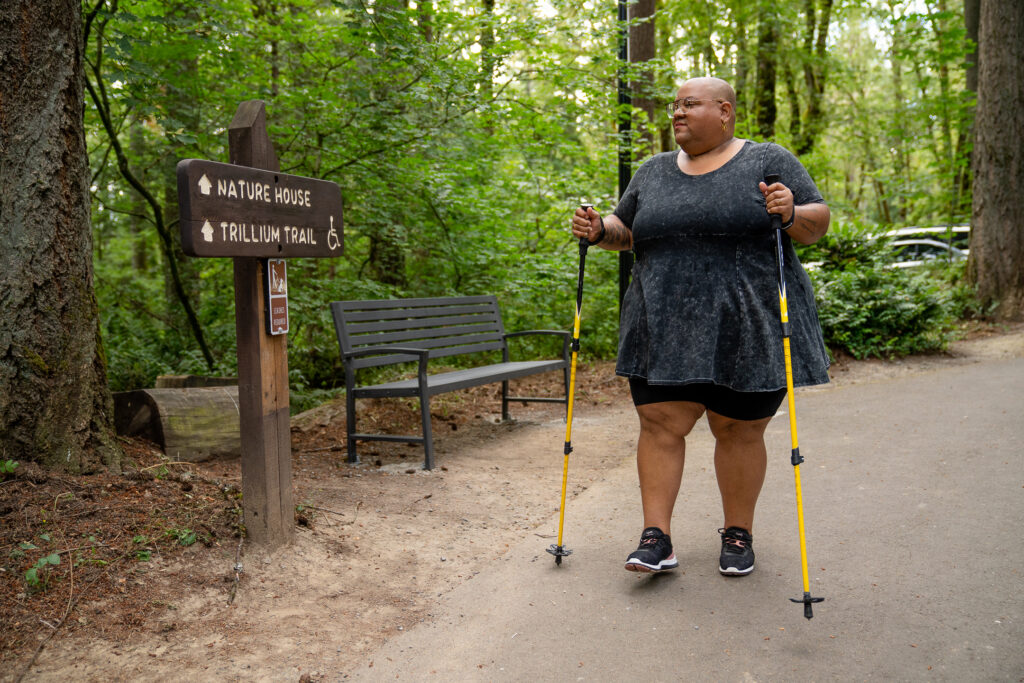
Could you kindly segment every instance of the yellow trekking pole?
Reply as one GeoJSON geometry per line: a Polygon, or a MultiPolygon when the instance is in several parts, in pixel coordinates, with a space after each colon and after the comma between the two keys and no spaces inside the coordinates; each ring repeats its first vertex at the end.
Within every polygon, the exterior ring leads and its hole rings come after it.
{"type": "MultiPolygon", "coordinates": [[[[803,585],[803,597],[798,599],[789,599],[793,602],[804,604],[804,615],[808,620],[813,617],[812,604],[821,602],[825,599],[821,597],[811,597],[810,592],[800,474],[800,465],[804,460],[799,452],[797,424],[796,420],[790,336],[790,328],[784,270],[784,257],[782,235],[782,217],[778,214],[771,214],[771,221],[776,233],[777,258],[779,271],[779,281],[780,313],[783,338],[787,395],[791,440],[791,460],[794,472],[803,585]]],[[[765,183],[770,186],[780,181],[779,176],[774,174],[765,175],[765,183]]]]}
{"type": "MultiPolygon", "coordinates": [[[[552,544],[546,551],[555,556],[556,565],[560,565],[562,557],[570,555],[573,551],[563,546],[563,538],[564,518],[569,456],[572,451],[571,440],[577,359],[580,348],[579,338],[580,334],[582,299],[586,253],[590,244],[586,237],[581,237],[579,241],[579,265],[575,315],[572,336],[570,381],[567,402],[566,432],[564,446],[564,460],[557,544],[552,544]]],[[[581,204],[584,210],[591,208],[592,204],[581,204]]]]}

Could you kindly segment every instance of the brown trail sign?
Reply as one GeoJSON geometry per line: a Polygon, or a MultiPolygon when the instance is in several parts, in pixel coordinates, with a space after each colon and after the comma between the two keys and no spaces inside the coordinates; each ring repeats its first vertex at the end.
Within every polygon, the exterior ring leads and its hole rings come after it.
{"type": "Polygon", "coordinates": [[[178,194],[181,211],[182,250],[190,256],[247,256],[277,258],[296,257],[329,257],[342,255],[342,203],[338,186],[332,182],[205,160],[185,159],[177,165],[178,194]]]}
{"type": "Polygon", "coordinates": [[[267,134],[264,102],[256,100],[241,103],[229,127],[230,164],[188,159],[178,163],[178,183],[183,251],[194,256],[233,257],[238,357],[243,506],[247,535],[254,543],[274,547],[291,541],[294,527],[286,334],[288,321],[264,320],[283,304],[286,308],[286,284],[272,289],[267,278],[284,278],[283,261],[272,272],[266,261],[288,257],[334,257],[342,255],[342,208],[340,190],[335,183],[279,173],[278,160],[267,134]],[[273,295],[274,307],[267,305],[273,295]]]}

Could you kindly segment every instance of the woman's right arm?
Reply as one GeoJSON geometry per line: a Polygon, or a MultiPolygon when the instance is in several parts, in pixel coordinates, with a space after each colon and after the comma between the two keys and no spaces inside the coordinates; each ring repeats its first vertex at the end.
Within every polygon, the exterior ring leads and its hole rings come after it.
{"type": "Polygon", "coordinates": [[[585,210],[581,207],[576,209],[573,219],[572,230],[574,237],[579,238],[584,237],[595,245],[607,250],[618,251],[632,249],[632,233],[616,215],[612,214],[604,219],[592,208],[585,210]]]}

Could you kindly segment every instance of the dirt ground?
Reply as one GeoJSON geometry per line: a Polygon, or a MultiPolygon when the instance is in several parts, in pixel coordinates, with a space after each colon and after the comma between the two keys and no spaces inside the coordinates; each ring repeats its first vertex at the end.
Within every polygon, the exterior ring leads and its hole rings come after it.
{"type": "MultiPolygon", "coordinates": [[[[533,535],[541,549],[555,540],[562,469],[563,408],[549,404],[512,405],[513,422],[499,424],[500,390],[495,385],[442,396],[432,401],[437,467],[429,472],[422,470],[422,449],[402,444],[361,444],[362,463],[349,465],[344,458],[344,403],[330,403],[293,418],[293,473],[297,508],[295,542],[270,554],[239,542],[240,465],[236,459],[191,465],[169,463],[152,445],[124,442],[132,465],[124,475],[56,476],[23,466],[0,484],[0,680],[342,680],[357,666],[367,667],[375,649],[394,634],[431,619],[439,598],[506,553],[512,543],[533,535]],[[39,563],[34,586],[24,573],[39,563]]],[[[840,359],[832,368],[833,386],[873,381],[986,358],[1024,355],[1024,325],[975,328],[946,354],[889,361],[840,359]]],[[[624,381],[614,376],[611,362],[582,364],[577,379],[576,425],[586,429],[588,415],[610,410],[632,413],[624,381]]],[[[417,433],[419,419],[412,401],[363,401],[360,411],[361,426],[386,425],[396,432],[417,433]]],[[[572,459],[568,495],[570,499],[632,456],[632,452],[606,452],[572,459]]],[[[561,380],[556,375],[520,381],[514,392],[557,394],[561,380]]]]}

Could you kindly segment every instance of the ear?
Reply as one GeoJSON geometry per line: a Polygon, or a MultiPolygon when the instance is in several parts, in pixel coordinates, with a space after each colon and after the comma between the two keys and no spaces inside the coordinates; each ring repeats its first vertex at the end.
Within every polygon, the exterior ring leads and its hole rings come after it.
{"type": "Polygon", "coordinates": [[[723,101],[720,106],[721,106],[721,118],[723,126],[726,126],[732,118],[733,108],[732,104],[728,101],[723,101]]]}

